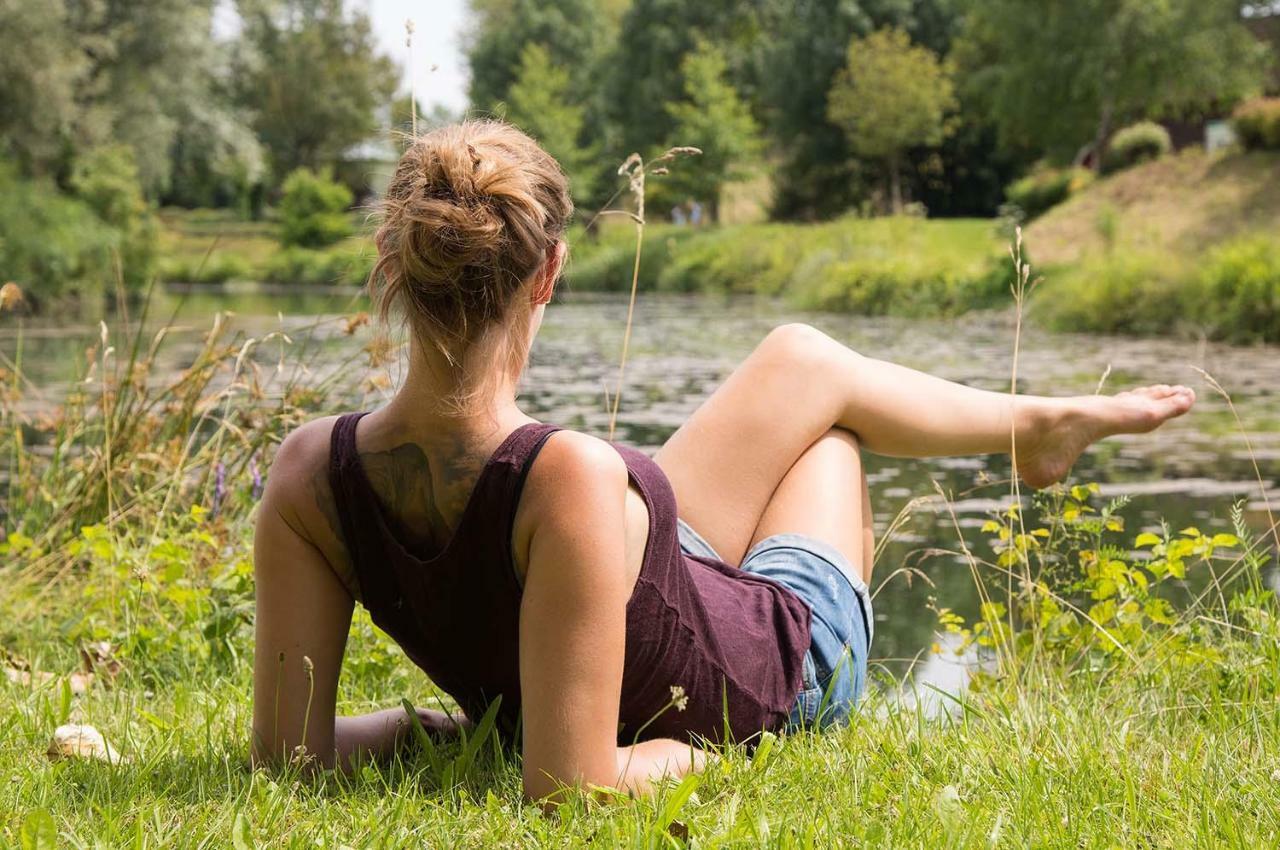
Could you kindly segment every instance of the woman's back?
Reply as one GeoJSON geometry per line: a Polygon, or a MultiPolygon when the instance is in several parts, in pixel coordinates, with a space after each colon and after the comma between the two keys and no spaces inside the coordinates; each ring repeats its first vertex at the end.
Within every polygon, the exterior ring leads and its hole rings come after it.
{"type": "MultiPolygon", "coordinates": [[[[522,580],[515,543],[521,536],[515,526],[525,486],[539,452],[558,428],[533,422],[512,431],[478,472],[453,529],[427,543],[387,506],[370,475],[355,438],[361,414],[348,414],[333,425],[328,479],[357,594],[377,624],[400,643],[407,655],[474,718],[501,694],[500,727],[510,732],[518,721],[520,704],[519,633],[522,580]]],[[[722,738],[726,727],[738,739],[784,724],[801,683],[802,656],[808,644],[808,609],[794,595],[763,579],[709,559],[696,559],[682,554],[677,540],[675,498],[662,472],[645,454],[624,447],[616,447],[649,514],[643,556],[628,606],[620,726],[621,737],[652,736],[722,738]],[[683,710],[667,707],[676,686],[689,698],[683,710]]],[[[427,489],[402,478],[398,492],[411,493],[427,489]]],[[[432,516],[426,496],[413,508],[432,516]]],[[[582,522],[591,522],[591,505],[581,505],[582,522]]],[[[401,467],[401,475],[412,475],[412,467],[401,467]]]]}

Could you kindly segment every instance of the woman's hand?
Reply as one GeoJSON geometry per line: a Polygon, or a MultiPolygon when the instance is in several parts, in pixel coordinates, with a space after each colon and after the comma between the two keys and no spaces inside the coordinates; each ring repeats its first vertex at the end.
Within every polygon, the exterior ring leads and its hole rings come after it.
{"type": "MultiPolygon", "coordinates": [[[[335,725],[335,747],[340,767],[347,768],[364,759],[389,757],[414,738],[410,718],[403,708],[394,708],[358,716],[337,718],[335,725]]],[[[471,728],[470,721],[462,714],[449,714],[436,710],[418,708],[415,712],[426,733],[438,741],[456,737],[463,728],[471,728]]]]}

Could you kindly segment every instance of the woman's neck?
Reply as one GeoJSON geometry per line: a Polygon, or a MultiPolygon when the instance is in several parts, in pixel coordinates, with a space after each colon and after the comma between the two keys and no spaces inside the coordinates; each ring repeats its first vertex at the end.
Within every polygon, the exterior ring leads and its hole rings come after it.
{"type": "Polygon", "coordinates": [[[481,338],[470,347],[459,364],[450,364],[441,352],[422,344],[411,336],[409,364],[405,382],[381,413],[386,424],[408,435],[420,435],[425,439],[443,436],[482,436],[497,430],[507,431],[529,420],[516,405],[516,390],[519,378],[519,371],[503,368],[502,358],[494,356],[498,347],[493,340],[481,338]]]}

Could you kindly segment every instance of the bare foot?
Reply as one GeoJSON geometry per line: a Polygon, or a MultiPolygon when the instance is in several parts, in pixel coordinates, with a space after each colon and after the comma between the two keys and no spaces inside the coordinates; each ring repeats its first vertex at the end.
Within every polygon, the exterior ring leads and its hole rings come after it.
{"type": "Polygon", "coordinates": [[[1066,476],[1081,453],[1092,443],[1107,436],[1123,433],[1145,433],[1153,430],[1168,420],[1186,413],[1195,402],[1195,391],[1185,386],[1154,385],[1109,396],[1088,396],[1052,400],[1043,408],[1026,407],[1021,410],[1016,449],[1017,472],[1026,484],[1038,489],[1059,481],[1066,476]]]}

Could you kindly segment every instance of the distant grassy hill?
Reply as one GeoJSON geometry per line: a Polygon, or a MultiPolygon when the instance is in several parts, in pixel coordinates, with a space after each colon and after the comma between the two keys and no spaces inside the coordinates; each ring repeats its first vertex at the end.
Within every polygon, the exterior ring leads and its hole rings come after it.
{"type": "Polygon", "coordinates": [[[1039,218],[1026,229],[1026,240],[1032,261],[1045,269],[1090,260],[1111,251],[1141,252],[1170,252],[1191,257],[1230,239],[1261,231],[1280,238],[1280,152],[1260,152],[1215,156],[1195,148],[1135,167],[1099,182],[1039,218]]]}
{"type": "Polygon", "coordinates": [[[1241,342],[1280,342],[1280,154],[1263,152],[1211,156],[1194,150],[1134,168],[1093,185],[1032,224],[1025,232],[1029,255],[1045,279],[1031,305],[1034,316],[1060,329],[1201,337],[1241,342]]]}

